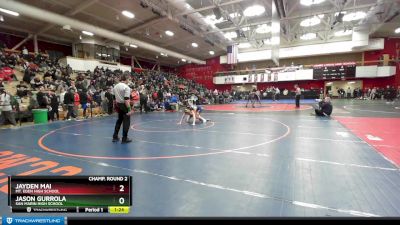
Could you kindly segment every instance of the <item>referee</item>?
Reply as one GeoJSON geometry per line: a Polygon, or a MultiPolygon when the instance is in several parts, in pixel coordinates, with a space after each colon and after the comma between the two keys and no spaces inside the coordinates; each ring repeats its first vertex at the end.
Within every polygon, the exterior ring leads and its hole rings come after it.
{"type": "Polygon", "coordinates": [[[127,84],[128,80],[126,75],[122,75],[119,83],[116,85],[114,87],[115,106],[118,113],[118,119],[116,122],[115,128],[112,141],[117,143],[119,140],[118,134],[122,123],[123,125],[123,134],[121,143],[128,143],[133,141],[128,138],[128,133],[130,126],[130,116],[134,113],[130,106],[130,100],[131,90],[127,84]]]}
{"type": "Polygon", "coordinates": [[[298,84],[297,84],[293,87],[295,87],[295,96],[296,108],[300,108],[300,104],[301,90],[298,84]]]}

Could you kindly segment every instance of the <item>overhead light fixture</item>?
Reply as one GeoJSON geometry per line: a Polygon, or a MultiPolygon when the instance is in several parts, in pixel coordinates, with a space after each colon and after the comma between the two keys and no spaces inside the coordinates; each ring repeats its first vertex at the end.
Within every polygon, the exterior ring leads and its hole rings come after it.
{"type": "Polygon", "coordinates": [[[199,44],[195,43],[190,44],[193,46],[191,47],[197,48],[199,46],[197,45],[199,44]]]}
{"type": "Polygon", "coordinates": [[[317,4],[319,4],[325,1],[326,0],[300,0],[300,2],[302,5],[309,6],[317,4]]]}
{"type": "Polygon", "coordinates": [[[326,85],[329,86],[333,84],[333,82],[327,82],[326,85]]]}
{"type": "Polygon", "coordinates": [[[158,59],[159,58],[157,54],[155,58],[158,59]]]}
{"type": "Polygon", "coordinates": [[[186,62],[188,60],[184,59],[181,59],[182,62],[186,62]]]}
{"type": "Polygon", "coordinates": [[[302,22],[301,20],[300,26],[305,27],[309,27],[314,26],[318,24],[320,24],[321,20],[316,16],[313,17],[305,19],[302,22]]]}
{"type": "Polygon", "coordinates": [[[213,51],[209,51],[209,53],[210,55],[214,55],[216,53],[213,51]]]}
{"type": "Polygon", "coordinates": [[[351,30],[339,30],[341,31],[336,31],[334,34],[334,35],[339,37],[342,36],[347,36],[352,34],[354,32],[351,30]]]}
{"type": "Polygon", "coordinates": [[[82,40],[82,36],[80,35],[79,34],[79,39],[82,40]]]}
{"type": "Polygon", "coordinates": [[[250,48],[251,46],[251,44],[247,42],[243,43],[240,43],[238,46],[238,48],[250,48]]]}
{"type": "Polygon", "coordinates": [[[263,25],[259,25],[256,29],[256,31],[255,29],[256,33],[263,34],[271,32],[271,27],[266,24],[261,24],[263,25]]]}
{"type": "Polygon", "coordinates": [[[82,31],[82,33],[89,36],[93,36],[94,34],[90,32],[86,31],[82,31]]]}
{"type": "Polygon", "coordinates": [[[0,15],[0,21],[3,22],[4,20],[4,19],[3,15],[0,15]]]}
{"type": "Polygon", "coordinates": [[[133,44],[128,45],[133,48],[138,48],[138,46],[133,44]]]}
{"type": "Polygon", "coordinates": [[[237,32],[228,32],[224,34],[224,37],[228,39],[230,39],[237,38],[238,34],[237,36],[237,32]]]}
{"type": "Polygon", "coordinates": [[[230,18],[234,18],[242,16],[239,14],[241,13],[236,12],[234,13],[230,13],[229,16],[230,18]]]}
{"type": "Polygon", "coordinates": [[[165,53],[160,53],[161,56],[167,57],[168,55],[165,53]]]}
{"type": "Polygon", "coordinates": [[[19,16],[19,13],[18,13],[14,11],[9,10],[1,8],[0,7],[0,11],[14,16],[19,16]]]}
{"type": "Polygon", "coordinates": [[[218,20],[215,15],[209,15],[205,17],[204,20],[207,24],[212,25],[213,25],[224,22],[225,21],[223,17],[220,17],[218,20]]]}
{"type": "Polygon", "coordinates": [[[242,27],[241,30],[244,31],[249,31],[250,29],[250,27],[242,27]]]}
{"type": "Polygon", "coordinates": [[[354,12],[347,14],[343,16],[343,21],[349,22],[350,21],[354,21],[362,19],[366,17],[366,13],[361,11],[357,11],[359,12],[354,12]]]}
{"type": "Polygon", "coordinates": [[[348,84],[353,84],[357,82],[354,81],[349,81],[348,84]]]}
{"type": "Polygon", "coordinates": [[[243,15],[247,17],[250,17],[259,16],[265,12],[265,7],[264,7],[260,5],[254,5],[249,7],[248,7],[243,11],[243,15]]]}
{"type": "Polygon", "coordinates": [[[316,38],[317,37],[316,33],[305,33],[307,34],[302,34],[304,35],[300,36],[300,39],[305,40],[311,40],[316,38]]]}
{"type": "Polygon", "coordinates": [[[165,34],[169,36],[174,36],[174,32],[168,30],[164,32],[166,33],[165,34]]]}
{"type": "Polygon", "coordinates": [[[131,19],[133,19],[135,16],[133,13],[126,10],[125,10],[121,12],[123,13],[122,14],[127,17],[131,19]]]}
{"type": "Polygon", "coordinates": [[[398,28],[394,31],[396,34],[400,33],[400,27],[398,28]]]}

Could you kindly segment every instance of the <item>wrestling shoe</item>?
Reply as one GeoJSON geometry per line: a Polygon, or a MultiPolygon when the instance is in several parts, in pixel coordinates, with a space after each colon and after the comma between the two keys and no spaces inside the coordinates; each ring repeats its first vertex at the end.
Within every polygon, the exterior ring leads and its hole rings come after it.
{"type": "Polygon", "coordinates": [[[120,140],[119,137],[115,137],[117,138],[113,137],[112,142],[118,142],[120,140]]]}

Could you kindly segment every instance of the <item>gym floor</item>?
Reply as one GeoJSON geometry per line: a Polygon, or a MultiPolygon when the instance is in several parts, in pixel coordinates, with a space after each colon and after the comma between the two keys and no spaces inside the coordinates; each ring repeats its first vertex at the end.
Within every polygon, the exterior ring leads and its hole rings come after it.
{"type": "Polygon", "coordinates": [[[7,206],[7,175],[131,175],[133,179],[133,205],[129,216],[168,217],[172,216],[275,217],[316,217],[381,216],[400,217],[400,141],[398,137],[400,130],[400,103],[388,104],[382,101],[334,100],[334,112],[330,118],[319,118],[311,115],[313,101],[302,99],[302,109],[294,109],[294,99],[278,102],[264,101],[262,105],[255,104],[255,108],[246,108],[244,102],[224,105],[206,106],[203,116],[212,121],[194,126],[186,123],[177,125],[182,113],[164,113],[134,114],[132,118],[130,134],[134,141],[130,144],[112,143],[111,138],[116,116],[80,121],[59,122],[15,129],[0,130],[0,211],[2,215],[11,215],[7,206]]]}

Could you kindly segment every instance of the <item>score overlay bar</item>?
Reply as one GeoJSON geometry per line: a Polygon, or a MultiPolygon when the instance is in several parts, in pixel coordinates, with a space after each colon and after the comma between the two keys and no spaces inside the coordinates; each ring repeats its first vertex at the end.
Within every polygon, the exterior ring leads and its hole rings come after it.
{"type": "Polygon", "coordinates": [[[128,207],[132,205],[132,190],[131,185],[132,181],[131,176],[80,176],[72,177],[50,176],[9,176],[9,194],[8,203],[13,212],[70,212],[77,213],[81,212],[88,213],[105,213],[109,212],[108,207],[128,207]]]}

